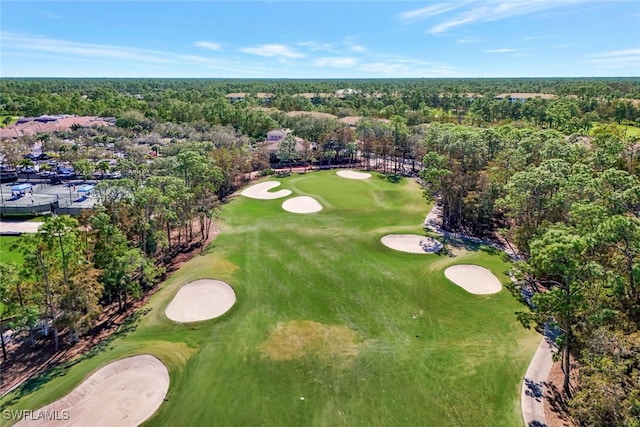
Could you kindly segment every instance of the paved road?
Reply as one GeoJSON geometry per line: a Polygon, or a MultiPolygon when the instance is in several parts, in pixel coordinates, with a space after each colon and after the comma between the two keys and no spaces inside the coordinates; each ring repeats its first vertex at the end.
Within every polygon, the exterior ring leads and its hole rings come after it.
{"type": "Polygon", "coordinates": [[[545,385],[553,364],[553,355],[556,350],[556,347],[552,340],[549,333],[546,332],[536,351],[526,372],[523,382],[521,392],[521,404],[524,422],[527,427],[542,427],[547,425],[544,408],[545,385]]]}

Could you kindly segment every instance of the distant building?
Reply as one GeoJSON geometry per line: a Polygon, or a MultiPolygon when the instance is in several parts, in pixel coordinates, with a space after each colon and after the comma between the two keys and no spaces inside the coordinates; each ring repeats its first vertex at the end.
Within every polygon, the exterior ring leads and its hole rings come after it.
{"type": "MultiPolygon", "coordinates": [[[[266,149],[269,154],[272,161],[277,158],[277,154],[280,148],[280,144],[292,131],[289,129],[278,129],[267,132],[266,149]]],[[[295,143],[295,151],[298,153],[302,153],[305,148],[305,139],[298,137],[294,137],[296,142],[295,143]]],[[[314,149],[313,145],[311,148],[314,149]]]]}
{"type": "MultiPolygon", "coordinates": [[[[247,97],[251,96],[251,93],[241,92],[236,93],[230,93],[226,95],[226,99],[232,103],[245,101],[247,97]]],[[[270,104],[273,99],[274,94],[267,93],[263,93],[259,92],[254,96],[263,104],[270,104]]]]}
{"type": "Polygon", "coordinates": [[[504,93],[495,96],[494,99],[497,100],[506,100],[510,103],[517,102],[525,102],[529,99],[534,98],[548,99],[546,100],[558,98],[555,94],[533,93],[512,93],[510,94],[504,93]]]}
{"type": "Polygon", "coordinates": [[[14,124],[0,130],[0,138],[6,138],[13,139],[31,135],[51,133],[58,131],[66,131],[75,125],[82,127],[107,127],[115,125],[115,118],[110,118],[90,116],[60,115],[43,115],[38,117],[22,117],[14,124]]]}

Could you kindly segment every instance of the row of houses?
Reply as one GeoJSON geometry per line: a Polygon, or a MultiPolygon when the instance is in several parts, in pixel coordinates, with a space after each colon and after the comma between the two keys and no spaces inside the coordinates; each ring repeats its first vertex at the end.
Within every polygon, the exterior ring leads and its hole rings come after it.
{"type": "MultiPolygon", "coordinates": [[[[291,95],[309,99],[313,104],[324,100],[335,98],[342,99],[350,95],[361,93],[352,89],[345,89],[339,90],[334,93],[302,93],[291,95]]],[[[503,93],[495,96],[494,100],[506,100],[511,103],[516,102],[525,102],[529,99],[534,98],[539,98],[549,100],[558,98],[555,94],[535,93],[503,93]]],[[[254,95],[247,92],[236,92],[227,94],[226,97],[232,103],[245,101],[248,97],[253,96],[265,104],[270,104],[276,96],[270,93],[257,93],[254,95]]],[[[377,92],[370,94],[363,95],[368,98],[382,99],[385,94],[377,92]]],[[[479,94],[470,93],[465,95],[468,100],[474,100],[483,96],[479,94]]],[[[446,95],[442,94],[439,96],[443,97],[446,95]]]]}
{"type": "Polygon", "coordinates": [[[74,126],[87,127],[107,127],[115,125],[115,118],[109,117],[110,118],[91,116],[59,115],[45,115],[36,117],[22,117],[16,123],[5,128],[0,129],[0,138],[5,139],[5,138],[12,139],[44,133],[51,133],[55,131],[67,131],[74,126]]]}
{"type": "MultiPolygon", "coordinates": [[[[294,94],[291,96],[298,97],[302,97],[308,99],[312,102],[320,102],[320,101],[334,98],[342,99],[351,95],[359,94],[361,92],[354,89],[340,89],[333,93],[326,93],[322,92],[310,93],[312,92],[294,94]]],[[[234,92],[226,95],[226,99],[233,103],[238,102],[245,101],[248,97],[253,96],[264,104],[268,104],[272,102],[276,95],[274,94],[261,92],[254,94],[247,92],[234,92]]],[[[380,99],[385,95],[377,92],[370,94],[365,94],[364,97],[371,98],[380,99]]]]}
{"type": "Polygon", "coordinates": [[[510,103],[519,102],[525,102],[530,99],[535,98],[539,98],[547,100],[557,99],[557,96],[553,94],[535,93],[512,93],[508,94],[506,93],[495,95],[494,100],[506,100],[510,103]]]}

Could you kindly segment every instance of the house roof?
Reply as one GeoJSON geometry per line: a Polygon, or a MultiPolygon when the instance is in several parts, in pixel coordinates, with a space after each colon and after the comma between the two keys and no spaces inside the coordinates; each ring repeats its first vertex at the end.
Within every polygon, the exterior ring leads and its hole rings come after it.
{"type": "MultiPolygon", "coordinates": [[[[282,142],[280,139],[279,141],[275,141],[267,144],[266,148],[269,153],[276,153],[279,151],[280,143],[282,142]]],[[[296,152],[300,152],[304,150],[304,146],[305,140],[302,138],[298,137],[294,137],[296,142],[295,143],[295,150],[296,152]]]]}
{"type": "Polygon", "coordinates": [[[41,133],[51,133],[55,131],[61,131],[68,130],[74,125],[80,125],[81,127],[108,126],[112,126],[116,123],[114,118],[107,118],[91,116],[82,116],[66,115],[52,116],[44,115],[37,117],[24,117],[18,120],[18,122],[3,129],[0,129],[0,138],[17,138],[29,135],[35,135],[41,133]]]}
{"type": "Polygon", "coordinates": [[[506,99],[510,98],[521,99],[526,99],[539,97],[543,99],[555,99],[557,96],[553,94],[537,93],[504,93],[502,94],[496,95],[495,99],[496,98],[506,99]]]}
{"type": "Polygon", "coordinates": [[[267,132],[267,136],[280,136],[284,138],[287,134],[291,132],[291,130],[287,129],[274,129],[276,130],[271,130],[267,132]]]}

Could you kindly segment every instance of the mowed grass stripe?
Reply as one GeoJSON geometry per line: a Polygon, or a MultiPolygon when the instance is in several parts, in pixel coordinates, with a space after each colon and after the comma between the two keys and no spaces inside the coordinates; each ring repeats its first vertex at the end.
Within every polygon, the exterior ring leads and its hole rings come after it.
{"type": "MultiPolygon", "coordinates": [[[[463,251],[456,257],[405,254],[388,249],[378,241],[382,235],[393,232],[420,233],[427,208],[418,186],[407,180],[396,185],[376,177],[358,182],[340,178],[327,171],[283,178],[281,187],[293,189],[292,196],[309,195],[327,203],[323,211],[305,216],[282,211],[282,200],[252,200],[237,196],[222,209],[221,233],[205,256],[196,257],[171,277],[151,300],[136,330],[113,344],[106,354],[134,345],[142,352],[158,340],[185,345],[193,352],[180,363],[171,366],[171,395],[148,425],[295,425],[306,426],[485,425],[510,426],[522,424],[519,408],[519,383],[537,344],[537,336],[519,326],[512,313],[520,307],[506,290],[491,296],[473,296],[445,279],[444,267],[459,263],[476,263],[492,269],[503,281],[508,267],[499,256],[483,251],[463,251]],[[231,311],[219,319],[188,325],[175,324],[163,317],[164,309],[181,285],[200,278],[220,279],[234,286],[238,299],[231,311]],[[294,360],[274,360],[261,349],[278,325],[299,324],[332,330],[337,339],[314,342],[312,348],[294,360]],[[344,336],[355,336],[356,357],[346,357],[334,348],[344,336]]],[[[27,409],[36,395],[54,397],[47,386],[22,400],[18,406],[27,409]]]]}

